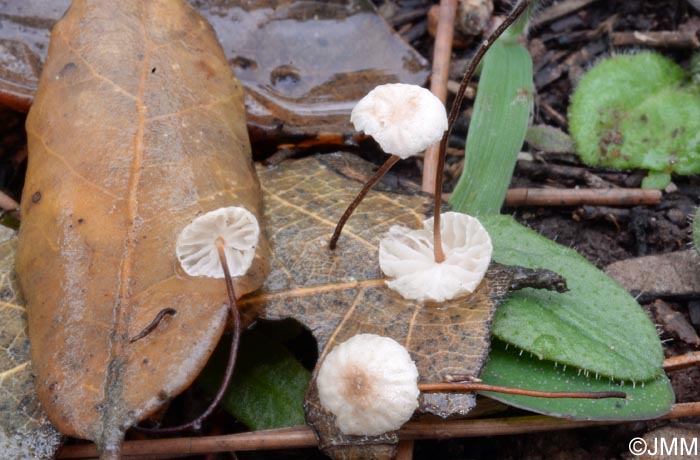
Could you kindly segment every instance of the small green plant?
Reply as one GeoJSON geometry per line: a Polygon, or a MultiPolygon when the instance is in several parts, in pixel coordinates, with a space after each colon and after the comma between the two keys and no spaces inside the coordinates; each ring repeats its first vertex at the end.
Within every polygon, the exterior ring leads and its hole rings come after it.
{"type": "MultiPolygon", "coordinates": [[[[542,413],[579,419],[634,419],[654,417],[667,412],[674,399],[670,384],[662,369],[663,351],[654,327],[635,300],[606,275],[573,251],[536,234],[509,217],[499,215],[517,158],[527,132],[532,100],[532,62],[527,50],[516,40],[525,28],[522,22],[501,39],[486,54],[466,144],[464,172],[450,200],[454,210],[478,215],[492,238],[495,262],[535,268],[547,268],[566,277],[570,291],[564,293],[524,291],[514,293],[498,308],[492,332],[497,340],[481,378],[485,383],[513,385],[524,388],[570,389],[594,387],[603,390],[633,389],[634,400],[623,402],[583,402],[564,399],[549,403],[526,397],[488,395],[517,406],[542,413]]],[[[672,72],[673,87],[683,95],[678,82],[684,78],[683,72],[675,68],[672,72]]],[[[692,114],[700,109],[700,103],[697,108],[685,108],[689,128],[692,114]]],[[[660,88],[668,88],[671,83],[665,82],[660,88]]]]}
{"type": "Polygon", "coordinates": [[[671,60],[653,52],[642,52],[636,54],[615,56],[599,62],[581,80],[572,98],[569,114],[570,130],[581,158],[585,163],[623,169],[638,168],[649,170],[649,175],[642,184],[646,188],[663,188],[671,181],[671,173],[689,174],[700,173],[700,96],[699,87],[691,82],[689,76],[681,67],[671,60]]]}

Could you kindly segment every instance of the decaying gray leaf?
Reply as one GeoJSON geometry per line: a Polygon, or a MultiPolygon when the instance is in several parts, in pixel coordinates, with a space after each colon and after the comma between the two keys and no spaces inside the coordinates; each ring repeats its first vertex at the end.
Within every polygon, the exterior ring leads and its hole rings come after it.
{"type": "MultiPolygon", "coordinates": [[[[551,272],[536,271],[493,264],[476,292],[468,297],[439,304],[424,304],[406,300],[385,286],[377,258],[379,238],[394,224],[418,228],[432,207],[432,197],[420,194],[404,194],[381,191],[371,192],[348,223],[335,251],[328,250],[329,239],[336,222],[361,185],[334,172],[327,164],[347,170],[358,170],[361,177],[370,165],[352,155],[334,154],[326,156],[286,162],[276,168],[259,171],[264,194],[265,215],[268,237],[273,248],[272,270],[262,291],[245,299],[243,305],[262,309],[264,317],[273,319],[292,317],[305,324],[317,338],[320,356],[357,333],[371,333],[392,337],[407,348],[416,362],[422,383],[440,381],[450,374],[478,376],[488,354],[491,323],[496,306],[508,291],[524,287],[562,287],[562,280],[551,272]]],[[[389,458],[393,455],[397,438],[395,432],[375,437],[342,436],[334,425],[332,415],[321,408],[313,378],[306,396],[306,419],[318,431],[321,449],[336,459],[389,458]]],[[[420,411],[443,417],[465,415],[475,405],[472,394],[428,394],[422,396],[420,411]]]]}
{"type": "Polygon", "coordinates": [[[26,314],[23,301],[18,295],[15,279],[14,264],[16,249],[16,232],[0,226],[0,460],[35,459],[52,459],[60,444],[61,436],[51,425],[39,404],[35,389],[29,353],[26,314]]]}

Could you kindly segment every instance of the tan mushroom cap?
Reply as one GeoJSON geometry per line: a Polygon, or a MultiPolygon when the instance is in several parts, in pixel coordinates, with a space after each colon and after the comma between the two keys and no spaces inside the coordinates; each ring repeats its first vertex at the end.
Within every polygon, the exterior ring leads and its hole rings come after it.
{"type": "Polygon", "coordinates": [[[259,237],[260,229],[256,217],[243,207],[224,207],[209,212],[196,218],[181,231],[176,243],[176,255],[184,271],[191,276],[200,276],[216,278],[224,278],[224,273],[220,262],[216,244],[217,237],[224,241],[224,251],[232,278],[246,273],[252,263],[259,237]]]}
{"type": "Polygon", "coordinates": [[[399,429],[405,422],[409,420],[418,406],[419,389],[417,384],[418,371],[407,350],[393,339],[373,334],[358,334],[337,346],[325,357],[319,370],[316,381],[321,406],[335,416],[335,424],[343,434],[372,436],[399,429]]]}
{"type": "Polygon", "coordinates": [[[385,152],[396,155],[404,159],[417,154],[439,141],[448,127],[448,122],[444,104],[428,90],[416,85],[396,83],[377,86],[358,102],[351,114],[351,121],[357,131],[363,131],[374,138],[385,152]]]}
{"type": "Polygon", "coordinates": [[[394,279],[387,281],[387,286],[396,291],[404,298],[413,300],[442,302],[474,291],[483,279],[490,262],[493,249],[489,234],[477,219],[465,214],[449,212],[441,214],[441,232],[444,252],[447,259],[442,263],[435,263],[434,256],[433,218],[424,221],[424,228],[419,230],[398,226],[391,227],[388,233],[380,242],[379,260],[381,269],[385,275],[394,279]]]}

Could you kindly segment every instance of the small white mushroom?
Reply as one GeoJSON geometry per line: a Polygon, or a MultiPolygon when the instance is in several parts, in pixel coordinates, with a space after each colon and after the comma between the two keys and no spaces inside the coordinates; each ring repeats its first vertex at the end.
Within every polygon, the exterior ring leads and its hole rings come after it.
{"type": "Polygon", "coordinates": [[[447,116],[443,103],[427,89],[415,85],[396,83],[377,86],[358,102],[351,114],[351,121],[357,130],[372,136],[384,151],[404,159],[417,154],[440,140],[448,126],[447,116]]]}
{"type": "Polygon", "coordinates": [[[216,242],[219,238],[223,241],[226,258],[232,277],[244,275],[252,263],[259,237],[260,231],[256,217],[243,207],[224,207],[209,212],[196,218],[181,231],[176,243],[176,254],[184,271],[191,276],[202,276],[216,278],[224,278],[224,274],[218,254],[216,242]]]}
{"type": "Polygon", "coordinates": [[[358,334],[334,348],[325,358],[319,370],[316,381],[320,401],[323,407],[334,415],[336,425],[343,434],[372,436],[399,429],[412,415],[418,406],[418,397],[420,393],[417,385],[418,371],[407,350],[391,338],[370,334],[358,334]]]}
{"type": "Polygon", "coordinates": [[[424,229],[415,230],[399,226],[392,226],[388,233],[380,242],[379,262],[384,275],[395,279],[386,282],[388,286],[407,299],[423,301],[427,300],[440,302],[473,292],[482,280],[490,263],[492,251],[491,237],[477,219],[469,215],[453,212],[442,213],[440,226],[446,260],[439,264],[434,260],[433,218],[424,221],[424,229]]]}

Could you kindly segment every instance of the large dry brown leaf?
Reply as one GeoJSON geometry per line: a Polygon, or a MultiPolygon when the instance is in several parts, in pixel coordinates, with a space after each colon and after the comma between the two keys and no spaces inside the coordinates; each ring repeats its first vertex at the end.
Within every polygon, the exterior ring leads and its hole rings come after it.
{"type": "Polygon", "coordinates": [[[27,333],[26,313],[23,300],[18,295],[14,270],[17,240],[15,231],[0,226],[0,459],[5,460],[30,459],[52,459],[60,444],[61,436],[51,425],[39,404],[35,389],[33,373],[29,353],[29,344],[27,333]]]}
{"type": "MultiPolygon", "coordinates": [[[[277,0],[192,0],[192,4],[212,23],[223,45],[226,55],[246,90],[246,104],[249,115],[248,123],[253,136],[279,143],[282,136],[314,136],[319,133],[354,134],[349,120],[350,111],[358,99],[379,84],[398,81],[417,84],[424,83],[428,75],[427,62],[395,33],[377,13],[369,0],[307,0],[299,1],[277,0]]],[[[49,30],[70,4],[70,0],[0,0],[0,103],[25,110],[31,102],[48,43],[49,30]]]]}
{"type": "MultiPolygon", "coordinates": [[[[359,176],[365,175],[370,165],[350,155],[335,154],[285,163],[276,168],[259,171],[264,192],[268,238],[273,249],[272,270],[261,292],[253,294],[243,301],[246,306],[265,309],[263,315],[268,318],[293,317],[305,324],[316,337],[321,357],[335,345],[358,333],[373,333],[391,337],[405,345],[416,362],[422,382],[442,381],[448,374],[479,375],[489,350],[491,324],[496,306],[508,291],[525,287],[562,287],[562,280],[551,272],[530,270],[493,264],[476,292],[469,297],[436,305],[428,305],[406,300],[385,286],[377,258],[379,238],[393,225],[420,227],[432,205],[432,199],[426,195],[392,193],[388,191],[371,191],[349,222],[335,252],[329,251],[328,244],[334,225],[361,185],[336,173],[336,169],[356,171],[359,176]]],[[[334,417],[320,407],[313,378],[305,399],[307,420],[318,431],[321,448],[336,459],[391,458],[397,441],[396,432],[368,439],[341,435],[334,426],[334,417]]],[[[466,414],[474,405],[473,394],[430,394],[422,396],[420,411],[446,417],[466,414]]]]}
{"type": "MultiPolygon", "coordinates": [[[[52,33],[51,45],[35,101],[28,119],[29,164],[22,203],[22,221],[17,266],[19,280],[29,308],[29,331],[39,397],[52,422],[65,434],[96,441],[106,458],[117,454],[124,430],[162,406],[167,400],[187,387],[200,371],[223,331],[227,314],[225,286],[221,280],[186,277],[181,271],[174,254],[176,236],[198,214],[223,206],[239,205],[260,213],[260,191],[251,158],[245,123],[241,87],[231,72],[212,29],[193,8],[180,0],[103,0],[99,2],[76,0],[52,33]],[[129,342],[165,308],[175,308],[177,315],[165,319],[151,335],[133,343],[129,342]]],[[[257,289],[265,276],[268,249],[262,241],[248,275],[235,282],[238,295],[257,289]]]]}

